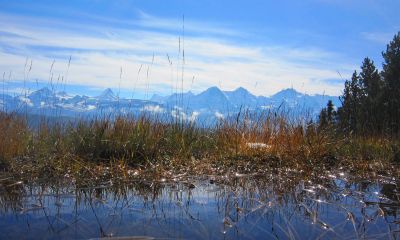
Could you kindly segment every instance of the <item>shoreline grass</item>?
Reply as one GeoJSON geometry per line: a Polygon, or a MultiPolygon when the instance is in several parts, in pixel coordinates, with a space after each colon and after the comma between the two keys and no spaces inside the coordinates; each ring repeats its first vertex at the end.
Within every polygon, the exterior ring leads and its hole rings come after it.
{"type": "Polygon", "coordinates": [[[266,168],[288,168],[300,171],[320,171],[340,166],[359,172],[393,171],[394,176],[400,175],[396,167],[399,163],[400,149],[400,141],[381,137],[345,137],[329,127],[321,129],[315,124],[302,124],[303,121],[289,121],[287,115],[271,113],[254,116],[245,112],[237,115],[235,119],[221,121],[213,127],[205,128],[199,127],[192,123],[185,123],[174,120],[168,121],[144,115],[136,118],[118,117],[112,120],[108,118],[64,124],[50,124],[44,121],[36,128],[28,127],[27,120],[15,114],[1,112],[0,117],[0,170],[20,178],[33,180],[58,178],[67,176],[76,181],[85,181],[89,179],[127,179],[146,175],[156,178],[163,178],[180,174],[199,175],[204,174],[253,173],[266,168]]]}

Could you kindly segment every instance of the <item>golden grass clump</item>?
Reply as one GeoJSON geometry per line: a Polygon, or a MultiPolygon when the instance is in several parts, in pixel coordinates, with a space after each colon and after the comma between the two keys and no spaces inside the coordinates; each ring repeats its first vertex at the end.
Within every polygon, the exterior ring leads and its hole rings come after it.
{"type": "Polygon", "coordinates": [[[0,168],[3,168],[7,166],[11,160],[24,154],[26,150],[27,143],[29,139],[29,133],[27,125],[25,120],[15,114],[7,114],[0,112],[0,168]]]}
{"type": "Polygon", "coordinates": [[[26,121],[14,114],[0,114],[0,156],[3,169],[28,173],[37,178],[45,176],[61,176],[66,174],[84,177],[131,176],[127,173],[133,169],[161,174],[184,171],[194,174],[211,173],[215,171],[222,173],[230,169],[249,172],[268,167],[286,167],[304,169],[337,165],[352,162],[361,162],[368,167],[371,161],[379,162],[382,166],[399,156],[398,146],[392,141],[374,138],[344,137],[331,127],[324,128],[303,119],[298,120],[288,115],[271,112],[256,114],[244,111],[232,118],[228,118],[208,127],[200,127],[191,122],[169,121],[152,116],[104,118],[65,123],[44,121],[34,128],[28,128],[26,121]]]}

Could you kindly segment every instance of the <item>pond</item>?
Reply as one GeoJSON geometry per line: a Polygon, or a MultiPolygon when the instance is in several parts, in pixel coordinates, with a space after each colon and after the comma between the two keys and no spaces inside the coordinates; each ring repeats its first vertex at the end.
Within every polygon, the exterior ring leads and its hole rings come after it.
{"type": "Polygon", "coordinates": [[[366,239],[400,239],[400,195],[399,180],[383,174],[376,174],[367,177],[355,176],[341,169],[319,173],[304,174],[291,169],[275,169],[248,175],[235,173],[218,176],[202,176],[192,177],[182,174],[170,179],[151,180],[138,178],[128,182],[105,181],[94,185],[79,185],[67,179],[53,183],[45,182],[27,183],[5,176],[0,179],[0,239],[89,239],[107,237],[118,239],[366,239]]]}

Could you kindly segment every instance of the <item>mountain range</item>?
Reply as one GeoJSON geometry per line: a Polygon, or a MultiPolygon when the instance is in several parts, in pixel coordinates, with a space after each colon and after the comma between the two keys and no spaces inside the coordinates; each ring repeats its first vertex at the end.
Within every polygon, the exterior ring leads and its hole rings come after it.
{"type": "Polygon", "coordinates": [[[340,99],[336,96],[318,95],[310,95],[299,92],[291,88],[283,90],[269,97],[254,95],[244,88],[240,87],[232,91],[223,91],[216,87],[211,87],[198,94],[195,94],[191,92],[177,93],[167,96],[153,95],[150,100],[132,99],[120,98],[110,89],[106,89],[99,96],[71,95],[65,92],[54,91],[46,87],[27,94],[12,96],[4,93],[0,95],[0,108],[6,111],[25,112],[32,114],[39,115],[73,117],[93,117],[101,115],[108,115],[129,114],[138,115],[142,113],[161,114],[168,115],[192,121],[196,119],[206,120],[210,120],[232,116],[243,110],[259,112],[263,111],[272,110],[284,109],[296,114],[303,114],[307,113],[313,116],[317,116],[322,108],[325,107],[328,100],[332,100],[335,106],[341,106],[340,99]]]}

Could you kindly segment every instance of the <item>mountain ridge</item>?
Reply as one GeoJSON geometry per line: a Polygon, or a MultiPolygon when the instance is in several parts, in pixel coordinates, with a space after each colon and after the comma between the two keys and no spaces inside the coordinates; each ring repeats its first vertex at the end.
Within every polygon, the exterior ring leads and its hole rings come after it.
{"type": "MultiPolygon", "coordinates": [[[[91,97],[83,95],[70,95],[66,92],[57,92],[46,87],[36,90],[25,96],[4,97],[4,102],[0,100],[0,107],[11,111],[15,111],[21,109],[28,109],[30,112],[38,114],[53,115],[52,109],[57,109],[57,114],[69,116],[73,116],[79,113],[89,116],[95,116],[101,114],[126,114],[130,113],[139,114],[145,112],[162,113],[168,113],[170,109],[180,109],[189,113],[193,113],[200,118],[219,118],[233,114],[245,109],[252,111],[263,111],[267,109],[277,109],[284,107],[300,114],[302,109],[310,110],[313,116],[317,116],[322,108],[325,107],[328,100],[332,100],[335,106],[340,106],[339,97],[335,96],[321,95],[310,95],[299,92],[292,88],[284,89],[270,96],[256,96],[243,87],[230,91],[224,91],[215,86],[207,89],[197,94],[191,92],[175,93],[165,96],[155,95],[149,100],[122,98],[118,98],[110,88],[105,89],[100,95],[91,97]]],[[[171,113],[174,117],[177,112],[171,113]]]]}

